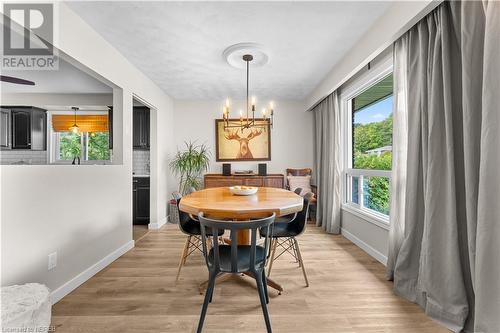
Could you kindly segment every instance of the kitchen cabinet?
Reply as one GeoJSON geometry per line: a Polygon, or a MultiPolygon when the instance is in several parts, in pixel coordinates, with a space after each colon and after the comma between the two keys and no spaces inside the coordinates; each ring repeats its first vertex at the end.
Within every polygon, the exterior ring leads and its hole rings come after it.
{"type": "Polygon", "coordinates": [[[133,177],[133,224],[148,224],[150,220],[150,181],[149,177],[133,177]]]}
{"type": "Polygon", "coordinates": [[[7,109],[0,108],[0,147],[5,148],[9,148],[11,145],[11,116],[10,111],[11,110],[7,109]]]}
{"type": "Polygon", "coordinates": [[[1,117],[1,131],[0,146],[4,149],[46,150],[47,122],[46,110],[34,107],[2,107],[0,115],[1,117]]]}
{"type": "Polygon", "coordinates": [[[149,150],[150,146],[150,112],[149,108],[145,107],[133,107],[133,149],[144,149],[149,150]]]}
{"type": "Polygon", "coordinates": [[[46,141],[47,137],[46,133],[47,127],[47,118],[45,110],[33,108],[31,111],[31,150],[36,150],[41,151],[46,150],[46,141]]]}
{"type": "Polygon", "coordinates": [[[24,110],[11,110],[12,124],[12,149],[31,149],[31,112],[24,110]]]}

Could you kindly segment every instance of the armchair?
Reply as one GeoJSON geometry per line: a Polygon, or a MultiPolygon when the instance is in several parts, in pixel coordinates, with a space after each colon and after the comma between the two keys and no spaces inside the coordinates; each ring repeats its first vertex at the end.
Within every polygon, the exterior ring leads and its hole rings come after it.
{"type": "Polygon", "coordinates": [[[302,196],[306,195],[308,192],[312,192],[313,196],[310,201],[311,207],[309,216],[312,222],[315,220],[316,213],[317,193],[317,186],[312,184],[311,185],[312,169],[310,168],[295,169],[293,168],[286,168],[286,187],[288,190],[295,191],[299,187],[303,189],[301,193],[302,196]]]}

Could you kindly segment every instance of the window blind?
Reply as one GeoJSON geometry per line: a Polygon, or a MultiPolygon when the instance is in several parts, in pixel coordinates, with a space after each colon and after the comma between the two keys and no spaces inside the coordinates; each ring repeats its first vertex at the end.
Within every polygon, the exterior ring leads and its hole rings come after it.
{"type": "MultiPolygon", "coordinates": [[[[76,115],[76,123],[80,129],[81,132],[109,132],[109,121],[107,115],[76,115]]],[[[69,132],[71,127],[75,122],[75,115],[52,115],[52,127],[55,132],[69,132]]]]}

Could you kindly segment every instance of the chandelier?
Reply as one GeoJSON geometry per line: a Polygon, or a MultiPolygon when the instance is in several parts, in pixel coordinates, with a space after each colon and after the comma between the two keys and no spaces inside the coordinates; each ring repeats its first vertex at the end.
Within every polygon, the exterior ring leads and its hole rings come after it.
{"type": "Polygon", "coordinates": [[[242,110],[239,111],[239,119],[230,119],[230,102],[228,97],[224,103],[223,110],[224,130],[231,128],[239,128],[241,132],[245,129],[262,128],[265,130],[268,126],[272,130],[274,117],[274,106],[273,102],[269,102],[269,108],[262,108],[262,116],[259,120],[255,118],[256,106],[256,98],[252,97],[251,102],[249,96],[249,66],[254,57],[250,54],[246,54],[241,57],[246,63],[246,113],[242,110]]]}

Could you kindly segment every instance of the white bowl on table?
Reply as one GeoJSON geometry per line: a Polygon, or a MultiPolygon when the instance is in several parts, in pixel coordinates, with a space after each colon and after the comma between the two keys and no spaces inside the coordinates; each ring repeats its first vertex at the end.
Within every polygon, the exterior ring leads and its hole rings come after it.
{"type": "Polygon", "coordinates": [[[257,193],[258,189],[257,187],[245,186],[232,186],[228,188],[233,195],[247,196],[252,195],[257,193]]]}

